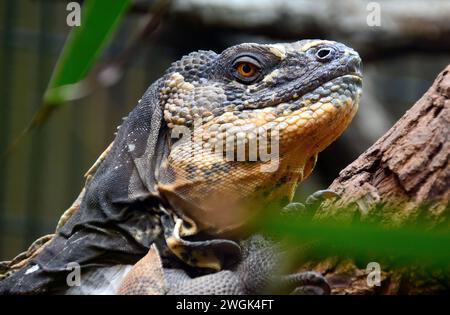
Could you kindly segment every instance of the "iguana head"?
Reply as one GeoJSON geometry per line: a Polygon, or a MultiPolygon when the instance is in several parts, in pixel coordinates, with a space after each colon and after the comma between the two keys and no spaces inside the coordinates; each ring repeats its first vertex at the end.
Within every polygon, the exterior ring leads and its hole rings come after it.
{"type": "Polygon", "coordinates": [[[164,108],[164,119],[173,132],[173,143],[171,152],[160,173],[160,191],[175,207],[194,220],[203,229],[209,229],[219,233],[231,229],[246,221],[246,217],[264,204],[280,201],[285,203],[291,199],[296,185],[311,172],[317,154],[343,132],[356,112],[361,91],[361,60],[355,51],[340,43],[322,40],[305,40],[294,43],[266,45],[258,44],[243,44],[231,47],[219,54],[209,51],[194,52],[176,62],[168,69],[159,95],[164,108]]]}

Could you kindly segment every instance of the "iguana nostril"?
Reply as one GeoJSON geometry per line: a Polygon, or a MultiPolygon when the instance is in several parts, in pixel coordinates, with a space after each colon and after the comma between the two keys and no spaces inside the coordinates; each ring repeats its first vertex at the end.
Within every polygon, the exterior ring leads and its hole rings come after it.
{"type": "Polygon", "coordinates": [[[325,47],[327,48],[322,48],[317,51],[316,54],[316,58],[319,60],[323,61],[328,59],[332,57],[333,53],[333,50],[331,48],[325,47]]]}
{"type": "Polygon", "coordinates": [[[350,72],[361,75],[362,71],[362,62],[359,56],[355,55],[353,55],[348,61],[347,66],[350,72]]]}

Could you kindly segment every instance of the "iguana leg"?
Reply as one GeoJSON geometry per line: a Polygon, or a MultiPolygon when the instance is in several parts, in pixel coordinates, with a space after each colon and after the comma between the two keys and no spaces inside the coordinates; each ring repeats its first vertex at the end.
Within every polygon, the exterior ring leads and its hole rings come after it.
{"type": "Polygon", "coordinates": [[[300,217],[298,216],[305,217],[311,217],[319,207],[322,202],[328,199],[339,198],[341,197],[332,190],[326,189],[324,190],[320,190],[315,192],[307,197],[305,203],[295,202],[291,203],[287,205],[281,209],[281,214],[286,215],[300,217]]]}
{"type": "Polygon", "coordinates": [[[243,250],[247,255],[235,269],[231,270],[225,270],[211,274],[194,278],[190,278],[183,270],[164,269],[165,278],[169,286],[168,294],[215,294],[219,295],[238,294],[244,295],[253,294],[280,293],[303,294],[330,294],[330,287],[325,278],[320,274],[316,272],[307,272],[297,273],[285,276],[278,274],[280,264],[282,257],[277,246],[259,236],[253,236],[254,239],[245,244],[243,250]]]}
{"type": "Polygon", "coordinates": [[[280,245],[269,240],[260,235],[254,235],[243,245],[247,255],[237,270],[246,289],[246,294],[277,293],[285,294],[302,292],[305,294],[329,294],[331,290],[329,285],[325,278],[319,273],[315,272],[302,272],[283,275],[281,268],[284,262],[286,253],[281,249],[280,245]],[[310,287],[315,288],[310,290],[310,287]]]}
{"type": "MultiPolygon", "coordinates": [[[[243,272],[226,270],[195,278],[190,278],[182,269],[165,269],[165,275],[168,282],[173,284],[166,294],[173,295],[201,295],[205,294],[212,295],[246,295],[251,294],[272,293],[264,287],[271,278],[267,275],[260,272],[252,274],[253,278],[249,281],[243,281],[243,272]]],[[[316,272],[301,272],[303,273],[294,274],[282,277],[280,281],[285,288],[289,288],[289,291],[281,292],[299,295],[327,295],[331,292],[330,287],[325,278],[320,274],[316,272]]]]}
{"type": "Polygon", "coordinates": [[[202,276],[191,278],[183,269],[175,269],[163,268],[157,249],[153,245],[147,255],[135,265],[125,278],[118,292],[120,294],[146,294],[193,295],[208,294],[220,295],[235,294],[255,294],[270,293],[269,289],[273,286],[277,289],[276,293],[311,294],[329,294],[330,288],[324,277],[317,272],[306,272],[293,274],[285,276],[277,274],[282,256],[277,245],[257,235],[243,243],[244,258],[233,270],[225,270],[202,276]]]}
{"type": "Polygon", "coordinates": [[[186,295],[215,294],[219,295],[228,294],[245,294],[239,282],[239,278],[236,273],[226,270],[214,273],[209,275],[192,278],[182,269],[175,269],[163,268],[161,259],[156,246],[153,245],[146,256],[139,261],[130,271],[123,280],[116,294],[125,295],[186,295]]]}
{"type": "Polygon", "coordinates": [[[225,270],[213,273],[213,274],[192,278],[187,275],[183,269],[165,269],[166,280],[171,283],[169,291],[166,293],[169,295],[238,295],[247,294],[243,286],[237,273],[229,270],[225,270]]]}

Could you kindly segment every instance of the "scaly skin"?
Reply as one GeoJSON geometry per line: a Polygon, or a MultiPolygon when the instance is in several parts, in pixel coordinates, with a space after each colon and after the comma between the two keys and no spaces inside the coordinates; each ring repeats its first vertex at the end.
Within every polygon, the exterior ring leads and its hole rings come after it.
{"type": "MultiPolygon", "coordinates": [[[[38,250],[34,249],[11,264],[3,264],[2,268],[14,274],[0,282],[0,293],[64,293],[67,288],[63,283],[67,272],[65,268],[69,262],[78,262],[84,272],[119,265],[133,265],[143,257],[159,257],[162,268],[202,275],[207,271],[227,269],[241,259],[239,240],[246,237],[245,224],[259,212],[283,206],[291,201],[296,186],[312,172],[318,154],[343,132],[356,113],[361,91],[361,60],[356,52],[340,43],[321,40],[304,40],[299,42],[268,45],[244,44],[231,47],[219,54],[209,51],[194,52],[172,64],[164,76],[151,86],[120,128],[116,138],[88,173],[85,187],[73,206],[64,214],[53,237],[38,250]],[[157,245],[158,255],[145,256],[153,243],[157,245]]],[[[130,275],[143,275],[136,269],[151,270],[159,277],[164,273],[145,265],[143,260],[130,275]]],[[[156,292],[154,287],[147,292],[156,292]]]]}

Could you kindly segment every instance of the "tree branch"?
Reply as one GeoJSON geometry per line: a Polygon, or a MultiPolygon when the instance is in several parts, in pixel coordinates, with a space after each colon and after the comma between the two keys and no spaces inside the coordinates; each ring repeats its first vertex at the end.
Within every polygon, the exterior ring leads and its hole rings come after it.
{"type": "MultiPolygon", "coordinates": [[[[329,187],[341,196],[340,200],[326,201],[315,214],[315,219],[328,218],[343,218],[351,222],[358,220],[369,222],[379,222],[386,226],[399,226],[407,224],[419,225],[425,228],[444,228],[448,231],[450,220],[449,202],[450,196],[450,169],[449,165],[450,143],[448,138],[450,133],[450,65],[440,73],[431,87],[424,95],[393,127],[371,147],[342,171],[329,187]]],[[[352,294],[379,293],[395,294],[434,293],[449,289],[438,273],[432,276],[418,272],[416,267],[407,268],[400,270],[383,270],[383,281],[381,287],[368,287],[366,282],[367,274],[364,266],[356,266],[353,261],[331,258],[326,261],[309,263],[303,268],[313,268],[325,274],[335,286],[333,292],[352,294]]]]}

